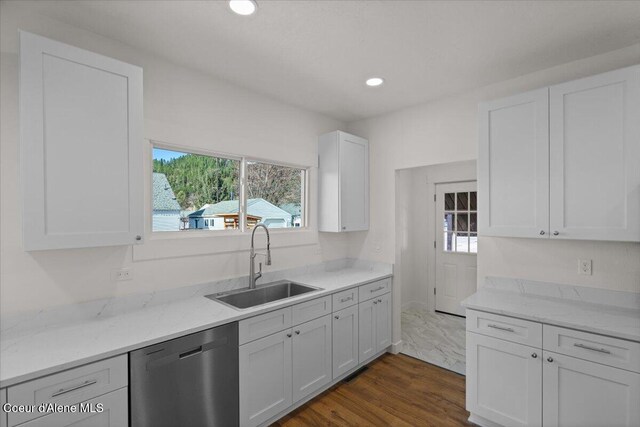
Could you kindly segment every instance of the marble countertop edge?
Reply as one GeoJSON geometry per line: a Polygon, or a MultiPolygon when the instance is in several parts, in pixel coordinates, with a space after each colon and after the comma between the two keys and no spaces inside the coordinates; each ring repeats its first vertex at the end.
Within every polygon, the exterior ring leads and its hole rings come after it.
{"type": "Polygon", "coordinates": [[[78,324],[23,332],[16,336],[0,336],[0,388],[4,388],[37,378],[123,354],[145,347],[286,307],[393,276],[392,272],[385,272],[347,268],[323,273],[292,275],[290,280],[322,289],[310,293],[246,309],[235,309],[208,299],[200,295],[177,301],[142,309],[116,316],[92,320],[78,324]],[[132,330],[130,324],[137,325],[132,330]]]}
{"type": "Polygon", "coordinates": [[[464,308],[513,317],[566,328],[604,335],[636,342],[640,342],[640,310],[623,307],[591,303],[544,296],[521,294],[503,290],[487,289],[481,289],[461,303],[464,308]]]}

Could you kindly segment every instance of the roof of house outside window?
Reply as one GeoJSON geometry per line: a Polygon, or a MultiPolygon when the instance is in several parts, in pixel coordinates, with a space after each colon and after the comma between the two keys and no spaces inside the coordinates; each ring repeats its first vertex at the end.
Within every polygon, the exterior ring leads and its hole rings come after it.
{"type": "Polygon", "coordinates": [[[157,173],[153,172],[153,211],[180,211],[181,207],[177,201],[174,193],[164,173],[157,173]]]}
{"type": "MultiPolygon", "coordinates": [[[[292,214],[284,210],[261,198],[256,198],[247,200],[247,211],[248,215],[259,217],[263,219],[272,219],[281,218],[285,220],[290,220],[292,214]]],[[[224,201],[214,204],[206,204],[200,209],[190,214],[189,218],[206,217],[210,217],[218,215],[238,213],[239,207],[239,200],[233,200],[231,201],[224,201]]]]}

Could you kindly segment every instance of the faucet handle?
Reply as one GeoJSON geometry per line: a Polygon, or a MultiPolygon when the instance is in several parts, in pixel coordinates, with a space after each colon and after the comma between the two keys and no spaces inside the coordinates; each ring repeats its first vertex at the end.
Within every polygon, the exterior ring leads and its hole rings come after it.
{"type": "Polygon", "coordinates": [[[262,264],[260,261],[259,266],[259,273],[262,273],[262,264]]]}

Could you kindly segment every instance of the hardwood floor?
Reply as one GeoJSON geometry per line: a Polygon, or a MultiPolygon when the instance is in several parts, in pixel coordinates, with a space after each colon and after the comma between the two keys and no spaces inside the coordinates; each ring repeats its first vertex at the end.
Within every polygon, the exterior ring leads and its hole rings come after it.
{"type": "Polygon", "coordinates": [[[473,426],[467,421],[469,414],[465,409],[465,377],[405,355],[387,354],[369,364],[369,369],[348,383],[341,382],[272,425],[284,427],[323,426],[473,426]]]}

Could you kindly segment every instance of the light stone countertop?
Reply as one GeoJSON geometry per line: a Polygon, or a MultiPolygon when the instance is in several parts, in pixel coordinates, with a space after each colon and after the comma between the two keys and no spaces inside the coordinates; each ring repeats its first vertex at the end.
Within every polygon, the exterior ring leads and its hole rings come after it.
{"type": "Polygon", "coordinates": [[[323,289],[302,295],[244,310],[237,310],[199,295],[137,309],[111,316],[99,316],[51,328],[42,325],[14,333],[4,331],[0,339],[0,389],[9,386],[60,371],[128,352],[136,349],[246,318],[277,309],[392,276],[392,268],[364,268],[354,265],[332,271],[316,271],[308,270],[288,275],[287,279],[323,289]]]}
{"type": "MultiPolygon", "coordinates": [[[[567,288],[575,288],[564,285],[555,285],[564,291],[551,297],[549,290],[553,288],[549,285],[545,292],[538,292],[543,286],[534,286],[535,282],[519,281],[520,291],[506,290],[504,286],[492,286],[482,288],[461,303],[465,308],[498,314],[579,330],[640,342],[640,307],[637,307],[637,294],[628,293],[627,302],[623,305],[619,303],[621,293],[615,293],[612,298],[607,298],[603,292],[597,299],[608,303],[596,303],[593,298],[576,298],[581,289],[572,289],[567,293],[567,288]],[[560,296],[561,294],[573,294],[572,298],[560,296]],[[525,290],[528,285],[530,290],[525,290]],[[536,293],[532,291],[535,287],[536,293]]],[[[511,280],[515,283],[517,279],[495,279],[504,281],[511,280]]],[[[594,289],[588,289],[592,294],[594,289]]]]}

